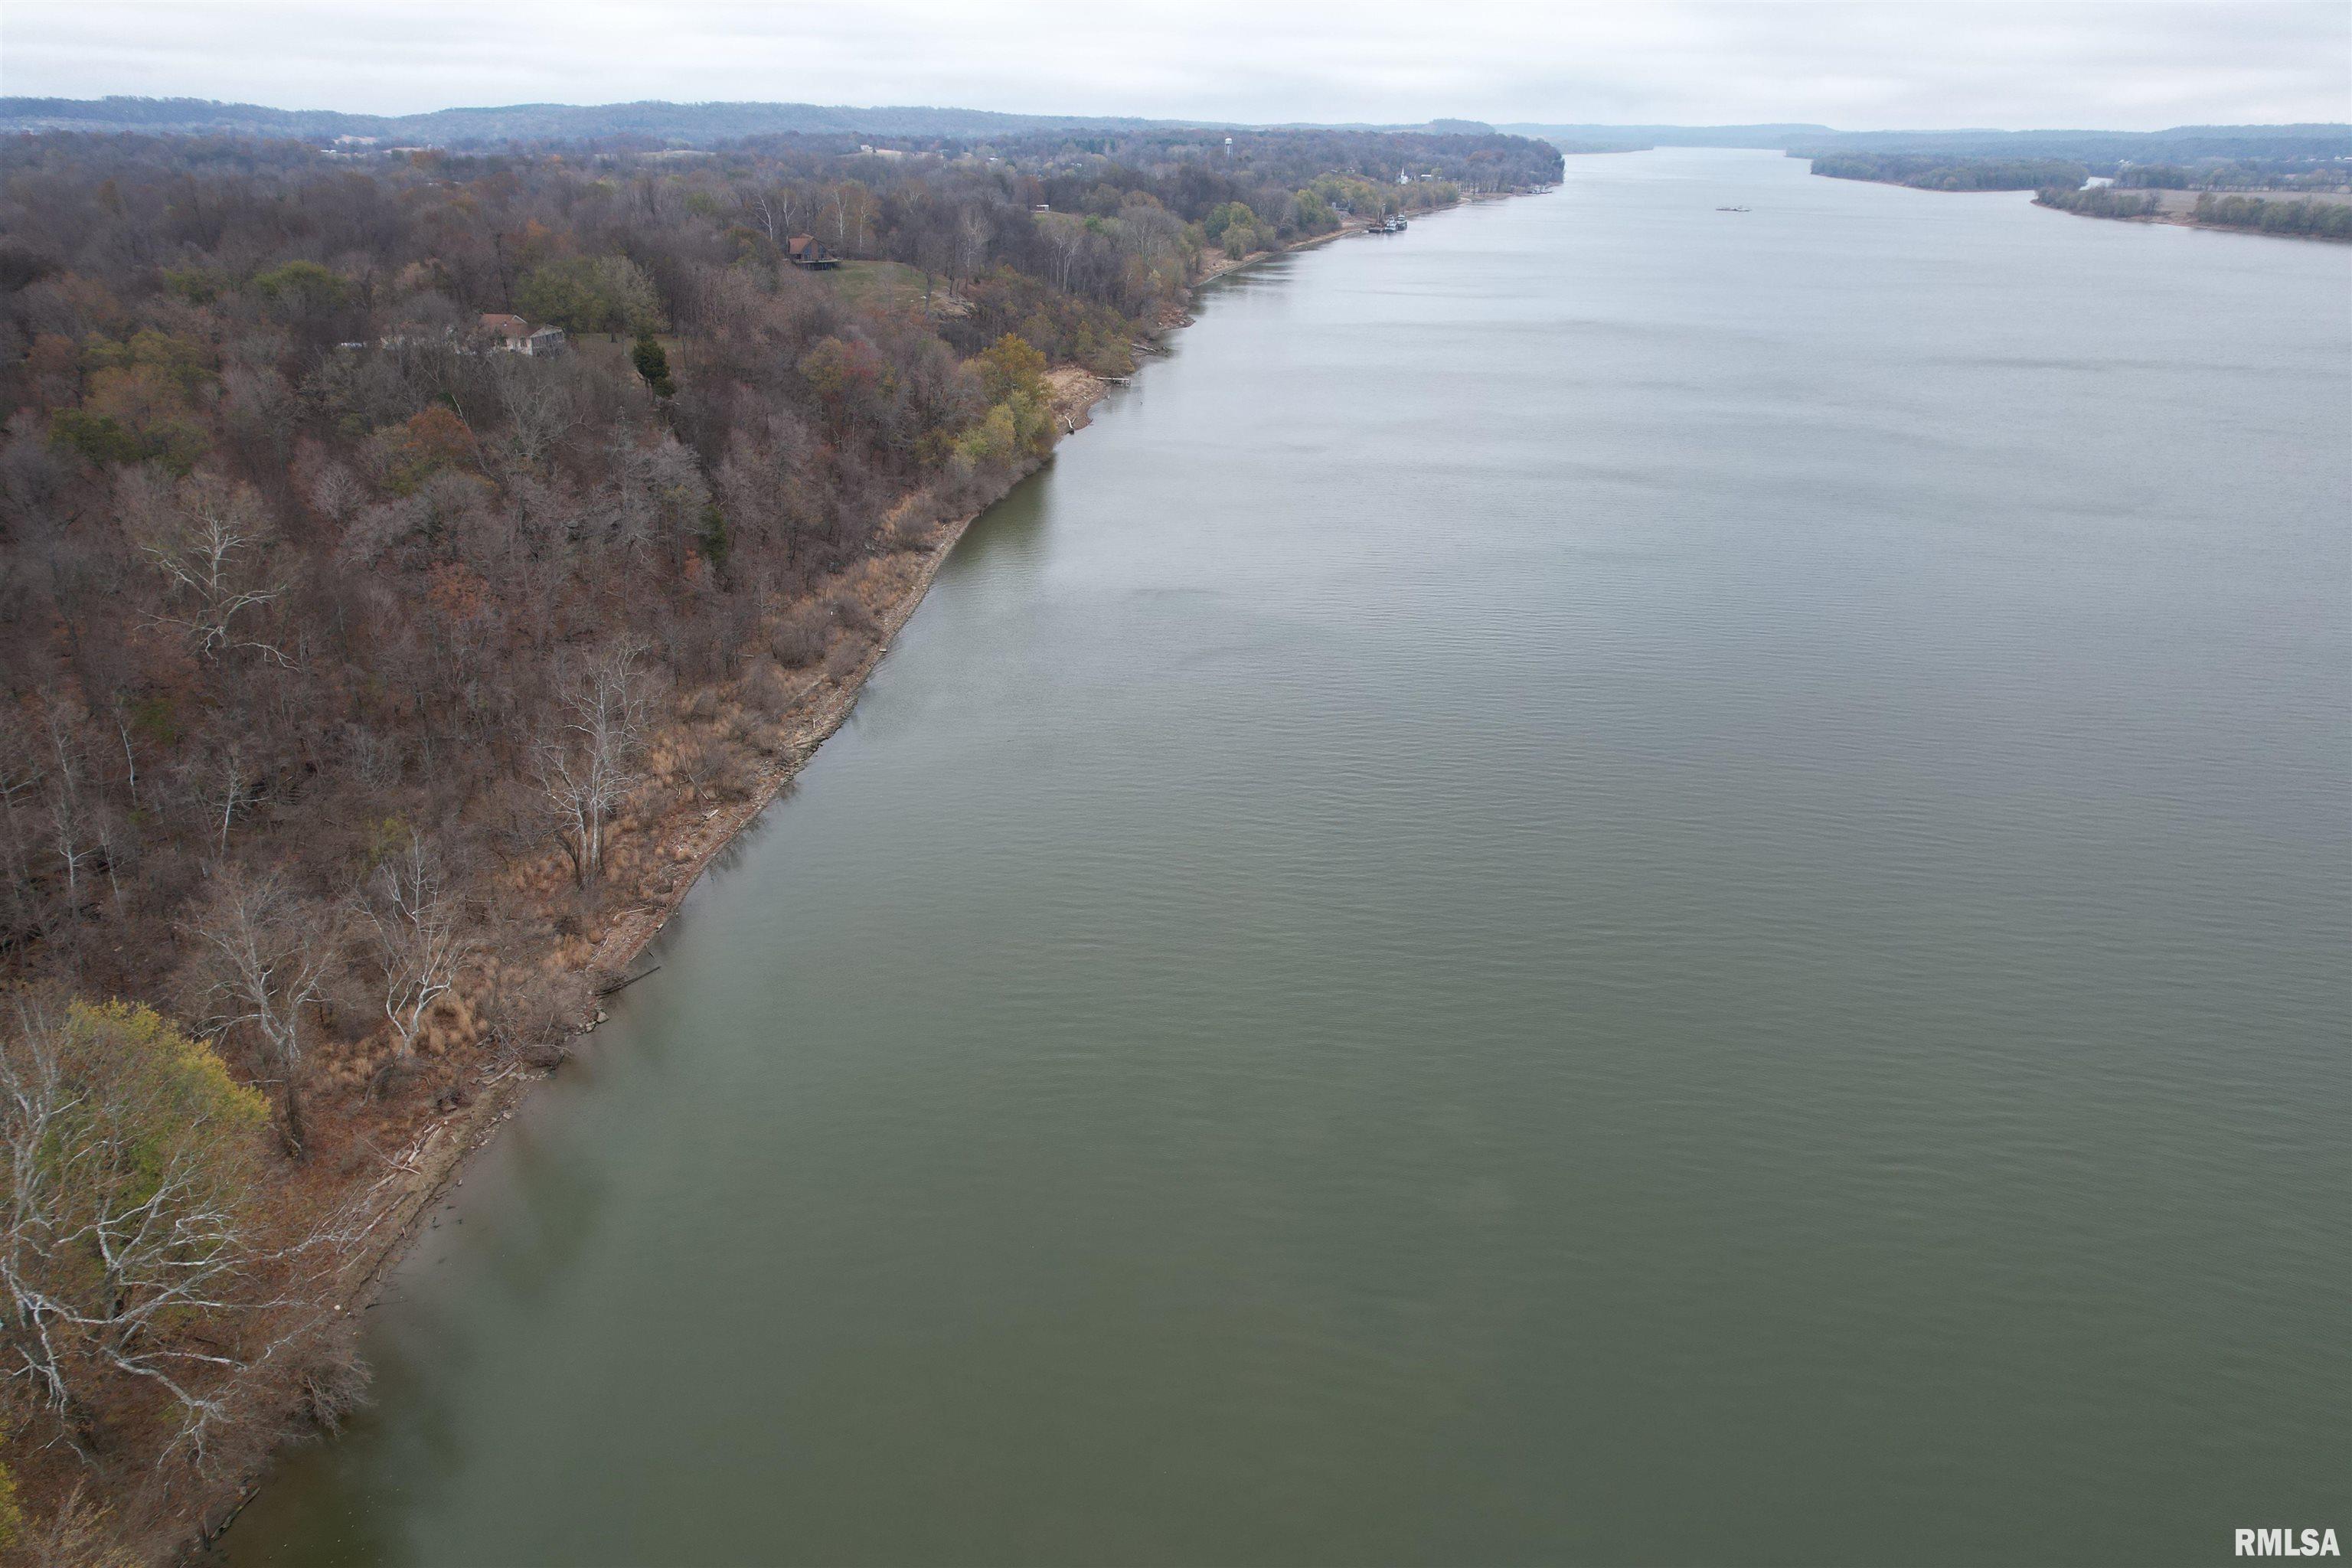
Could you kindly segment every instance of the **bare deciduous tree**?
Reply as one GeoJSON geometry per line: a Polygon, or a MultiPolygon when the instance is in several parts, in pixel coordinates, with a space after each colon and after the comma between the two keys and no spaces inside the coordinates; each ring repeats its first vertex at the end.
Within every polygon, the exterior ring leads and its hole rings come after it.
{"type": "Polygon", "coordinates": [[[223,750],[212,770],[212,798],[217,798],[220,803],[216,853],[226,856],[229,828],[237,809],[245,803],[247,793],[243,745],[232,740],[223,750]]]}
{"type": "Polygon", "coordinates": [[[1076,263],[1084,251],[1089,233],[1082,220],[1056,213],[1037,216],[1037,227],[1055,264],[1056,281],[1066,289],[1076,263]]]}
{"type": "Polygon", "coordinates": [[[985,215],[977,211],[966,211],[959,223],[955,237],[955,270],[960,280],[968,280],[980,275],[985,266],[993,230],[985,215]]]}
{"type": "Polygon", "coordinates": [[[791,236],[794,214],[799,205],[798,194],[789,185],[776,184],[756,191],[748,198],[746,205],[749,210],[757,215],[763,232],[771,243],[781,248],[791,236]]]}
{"type": "Polygon", "coordinates": [[[43,715],[53,762],[48,776],[51,783],[49,810],[52,845],[66,872],[68,904],[78,904],[84,864],[99,856],[100,844],[85,781],[86,758],[80,735],[87,714],[75,703],[51,702],[43,715]]]}
{"type": "Polygon", "coordinates": [[[873,193],[864,184],[855,180],[846,180],[834,186],[829,193],[829,204],[834,215],[836,232],[836,250],[847,255],[863,245],[866,226],[874,207],[873,193]]]}
{"type": "Polygon", "coordinates": [[[528,465],[536,465],[551,447],[581,421],[571,384],[560,368],[536,357],[515,354],[498,354],[490,357],[491,380],[499,403],[509,422],[509,441],[517,455],[528,465]]]}
{"type": "Polygon", "coordinates": [[[330,460],[320,468],[310,486],[310,499],[320,513],[338,524],[344,524],[367,502],[366,486],[349,467],[340,462],[330,460]]]}
{"type": "Polygon", "coordinates": [[[537,749],[537,778],[558,821],[559,835],[572,860],[576,881],[583,887],[595,879],[602,868],[606,828],[611,817],[638,782],[634,770],[642,744],[650,700],[635,645],[625,642],[574,675],[560,690],[565,720],[537,749]]]}
{"type": "Polygon", "coordinates": [[[305,1011],[323,998],[334,967],[333,930],[326,912],[294,894],[276,872],[256,876],[223,869],[210,907],[191,931],[200,946],[196,999],[205,1027],[217,1035],[242,1033],[253,1042],[263,1063],[280,1084],[283,1137],[289,1153],[299,1159],[305,1144],[301,1093],[307,1065],[304,1049],[305,1011]]]}
{"type": "Polygon", "coordinates": [[[709,735],[697,731],[687,736],[677,746],[673,771],[677,779],[687,785],[692,801],[698,805],[708,797],[734,798],[742,795],[742,764],[735,752],[709,735]]]}
{"type": "Polygon", "coordinates": [[[412,828],[406,846],[383,859],[354,900],[379,979],[383,1012],[402,1059],[414,1056],[416,1038],[433,1005],[454,988],[460,970],[475,949],[465,928],[462,906],[451,891],[446,868],[436,848],[412,828]]]}
{"type": "Polygon", "coordinates": [[[152,519],[140,543],[142,551],[165,580],[170,608],[152,617],[156,624],[180,629],[198,654],[209,661],[233,650],[252,650],[273,664],[290,665],[289,658],[275,644],[246,634],[243,625],[283,593],[285,584],[266,580],[262,566],[269,532],[259,498],[248,486],[227,487],[193,479],[182,487],[179,505],[152,519]]]}

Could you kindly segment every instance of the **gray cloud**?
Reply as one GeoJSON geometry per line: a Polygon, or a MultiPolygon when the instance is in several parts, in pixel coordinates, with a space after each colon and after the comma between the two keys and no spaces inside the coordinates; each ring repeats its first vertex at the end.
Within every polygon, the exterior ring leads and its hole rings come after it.
{"type": "Polygon", "coordinates": [[[839,103],[926,103],[1015,110],[1258,121],[1402,121],[1451,113],[1496,121],[1710,122],[1812,120],[1848,128],[1984,126],[2156,128],[2178,123],[2352,120],[2352,6],[2336,0],[2267,4],[1975,3],[1525,4],[1523,0],[1255,0],[1161,5],[1000,0],[831,0],[814,4],[287,3],[282,0],[11,0],[0,16],[0,84],[9,94],[193,96],[383,113],[523,101],[774,100],[839,103]]]}

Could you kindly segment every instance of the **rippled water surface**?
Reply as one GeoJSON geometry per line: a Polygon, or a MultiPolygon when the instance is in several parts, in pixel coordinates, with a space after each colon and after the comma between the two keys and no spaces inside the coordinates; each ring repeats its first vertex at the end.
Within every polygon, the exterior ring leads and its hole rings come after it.
{"type": "Polygon", "coordinates": [[[1243,274],[1052,465],[975,527],[845,728],[675,925],[648,979],[483,1159],[373,1317],[381,1404],[341,1441],[295,1453],[226,1542],[233,1563],[1090,1563],[2213,1562],[2240,1525],[2352,1526],[2352,248],[2073,218],[2007,195],[1943,195],[1820,179],[1771,154],[1678,151],[1576,160],[1558,194],[1462,211],[1243,274]]]}

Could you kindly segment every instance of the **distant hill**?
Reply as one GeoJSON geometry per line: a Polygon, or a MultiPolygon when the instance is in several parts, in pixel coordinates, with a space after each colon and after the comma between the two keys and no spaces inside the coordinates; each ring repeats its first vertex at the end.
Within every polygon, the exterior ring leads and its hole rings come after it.
{"type": "Polygon", "coordinates": [[[224,134],[327,142],[341,137],[369,138],[387,145],[466,146],[502,142],[561,142],[627,139],[691,146],[778,134],[843,134],[917,139],[1164,129],[1330,129],[1491,136],[1496,129],[1482,121],[1444,118],[1415,124],[1288,125],[1256,127],[1222,121],[1021,114],[917,106],[850,107],[775,102],[677,103],[658,100],[602,105],[533,104],[451,109],[404,116],[377,116],[327,110],[294,110],[194,99],[110,98],[85,100],[0,97],[0,134],[66,131],[166,134],[224,134]]]}
{"type": "Polygon", "coordinates": [[[649,101],[591,106],[537,104],[450,109],[404,116],[377,116],[327,110],[299,110],[191,99],[110,98],[85,100],[0,97],[0,133],[66,131],[166,134],[227,134],[324,142],[341,136],[371,138],[386,144],[451,146],[500,142],[577,142],[623,138],[693,145],[775,134],[829,133],[920,138],[1165,128],[1202,122],[1112,117],[1029,115],[920,106],[847,107],[792,103],[649,101]]]}
{"type": "MultiPolygon", "coordinates": [[[[1202,128],[1240,130],[1235,123],[1129,117],[1034,115],[925,106],[856,107],[774,102],[641,102],[599,105],[534,104],[449,109],[406,116],[378,116],[184,99],[111,97],[97,100],[0,97],[0,134],[66,131],[169,134],[226,134],[325,142],[340,137],[368,138],[385,145],[443,146],[624,141],[692,147],[768,135],[812,133],[927,139],[1202,128]]],[[[1465,135],[1516,134],[1546,140],[1569,152],[1606,152],[1664,146],[1750,147],[1803,153],[1936,154],[1949,157],[2065,158],[2103,165],[2118,161],[2186,163],[2206,158],[2352,158],[2352,126],[2338,124],[2188,126],[2150,132],[2080,130],[1839,131],[1822,124],[1784,123],[1710,126],[1506,123],[1440,118],[1415,125],[1284,126],[1266,129],[1339,129],[1465,135]]]]}
{"type": "Polygon", "coordinates": [[[2189,162],[2208,158],[2325,159],[2352,157],[2352,124],[2302,123],[2273,125],[2185,126],[2147,132],[2076,130],[1843,132],[1791,142],[1792,150],[1844,153],[1927,153],[1946,156],[2074,159],[2096,164],[2125,159],[2133,162],[2189,162]]]}
{"type": "Polygon", "coordinates": [[[1534,137],[1586,151],[1638,150],[1659,146],[1688,146],[1748,147],[1783,150],[1798,142],[1840,134],[1825,125],[1796,123],[1710,126],[1506,123],[1495,127],[1503,132],[1534,137]]]}
{"type": "Polygon", "coordinates": [[[2206,158],[2352,158],[2352,125],[2318,123],[2272,125],[2187,126],[2146,132],[2086,130],[1994,130],[1840,132],[1825,126],[1801,124],[1696,127],[1514,123],[1497,127],[1507,132],[1538,137],[1571,151],[1629,150],[1641,147],[1705,145],[1769,149],[1804,153],[1928,153],[1952,157],[2063,158],[2092,163],[2185,162],[2206,158]]]}

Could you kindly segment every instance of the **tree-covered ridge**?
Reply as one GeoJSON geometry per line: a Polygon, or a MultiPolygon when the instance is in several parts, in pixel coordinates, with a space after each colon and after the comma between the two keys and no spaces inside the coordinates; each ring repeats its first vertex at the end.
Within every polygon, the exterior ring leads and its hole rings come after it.
{"type": "Polygon", "coordinates": [[[935,136],[980,136],[1175,123],[1119,117],[1025,115],[929,106],[853,107],[778,102],[679,103],[655,100],[600,105],[540,103],[449,109],[397,116],[283,109],[197,99],[113,96],[97,100],[0,97],[0,130],[121,132],[327,139],[346,135],[415,145],[476,147],[500,143],[635,139],[700,145],[756,136],[795,133],[935,136]]]}
{"type": "MultiPolygon", "coordinates": [[[[89,1532],[56,1508],[90,1476],[121,1531],[166,1542],[204,1478],[249,1463],[297,1403],[328,1414],[349,1384],[341,1341],[317,1317],[339,1248],[369,1221],[352,1203],[493,1067],[546,1059],[591,999],[598,943],[635,910],[683,888],[678,843],[789,764],[802,717],[853,684],[950,519],[969,515],[1040,458],[1066,426],[1056,378],[1127,373],[1213,258],[1243,256],[1381,213],[1558,177],[1558,153],[1509,137],[1350,133],[1193,132],[955,145],[887,158],[790,136],[701,157],[437,153],[340,160],[290,142],[53,135],[10,142],[0,162],[0,974],[26,1005],[0,1017],[0,1070],[172,1105],[243,1130],[175,1185],[120,1188],[203,1241],[207,1297],[130,1318],[41,1237],[97,1221],[30,1177],[58,1121],[1,1123],[0,1263],[69,1310],[0,1300],[0,1422],[31,1529],[89,1532]],[[840,272],[793,266],[794,241],[841,258],[840,272]]],[[[156,1169],[180,1169],[178,1145],[141,1131],[156,1169]]]]}
{"type": "Polygon", "coordinates": [[[2352,201],[2290,197],[2282,198],[2201,192],[2185,213],[2176,205],[2168,214],[2158,187],[2137,190],[2111,185],[2074,189],[2053,187],[2037,193],[2038,204],[2084,216],[2119,218],[2164,218],[2201,226],[2241,228],[2272,234],[2328,239],[2352,239],[2352,201]]]}
{"type": "MultiPolygon", "coordinates": [[[[1809,154],[1814,174],[1948,191],[2035,189],[2041,192],[2079,190],[2093,174],[2104,177],[2121,189],[2283,190],[2337,191],[2352,187],[2352,151],[2331,156],[2280,152],[2198,158],[2185,163],[2136,162],[2128,158],[2029,158],[1927,153],[1814,151],[1809,154]]],[[[2107,197],[2091,197],[2089,206],[2053,201],[2042,204],[2086,212],[2099,206],[2104,216],[2141,216],[2159,210],[2156,205],[2132,208],[2129,214],[2104,214],[2107,197]]]]}
{"type": "Polygon", "coordinates": [[[2053,185],[2036,192],[2037,204],[2091,216],[2129,218],[2155,216],[2162,211],[2160,199],[2152,194],[2126,191],[2112,185],[2085,186],[2053,185]]]}
{"type": "MultiPolygon", "coordinates": [[[[1261,127],[1135,117],[1024,114],[927,106],[833,106],[782,102],[673,102],[656,100],[599,105],[543,103],[446,109],[397,117],[282,109],[196,99],[117,96],[93,100],[0,96],[0,132],[120,132],[184,135],[229,135],[313,140],[363,139],[383,144],[472,150],[528,144],[712,147],[775,135],[978,140],[1161,130],[1292,132],[1322,128],[1296,125],[1261,127]]],[[[1475,121],[1440,119],[1420,125],[1329,127],[1339,132],[1493,135],[1495,128],[1475,121]]]]}
{"type": "Polygon", "coordinates": [[[2000,191],[2032,189],[2058,184],[2078,185],[2089,175],[2084,163],[2055,159],[1951,158],[1931,153],[1824,153],[1812,156],[1811,174],[1828,177],[1879,182],[1941,191],[2000,191]]]}
{"type": "Polygon", "coordinates": [[[2352,123],[2295,123],[2292,124],[2182,126],[2150,132],[2074,130],[1986,131],[1901,131],[1841,132],[1771,142],[1801,156],[1855,153],[1936,156],[1945,159],[2057,159],[2085,163],[2100,174],[2121,163],[2182,162],[2215,158],[2321,161],[2352,159],[2352,123]]]}
{"type": "Polygon", "coordinates": [[[2208,159],[2189,163],[2124,163],[2113,174],[2116,185],[2146,189],[2273,191],[2287,190],[2340,191],[2352,188],[2352,158],[2326,160],[2232,159],[2208,159]]]}
{"type": "Polygon", "coordinates": [[[1498,130],[1543,138],[1567,149],[1590,152],[1638,150],[1667,145],[1771,149],[1803,157],[1910,155],[1930,157],[1946,163],[1976,159],[2008,161],[2054,159],[2084,163],[2098,174],[2129,163],[2200,162],[2205,160],[2321,163],[2352,160],[2352,125],[2338,123],[2187,126],[2152,132],[2066,130],[1874,131],[1844,132],[1812,124],[1683,126],[1537,125],[1507,122],[1498,130]]]}
{"type": "Polygon", "coordinates": [[[2190,216],[2195,224],[2252,229],[2267,233],[2352,240],[2352,202],[2333,202],[2305,199],[2277,199],[2206,192],[2200,195],[2190,216]]]}

